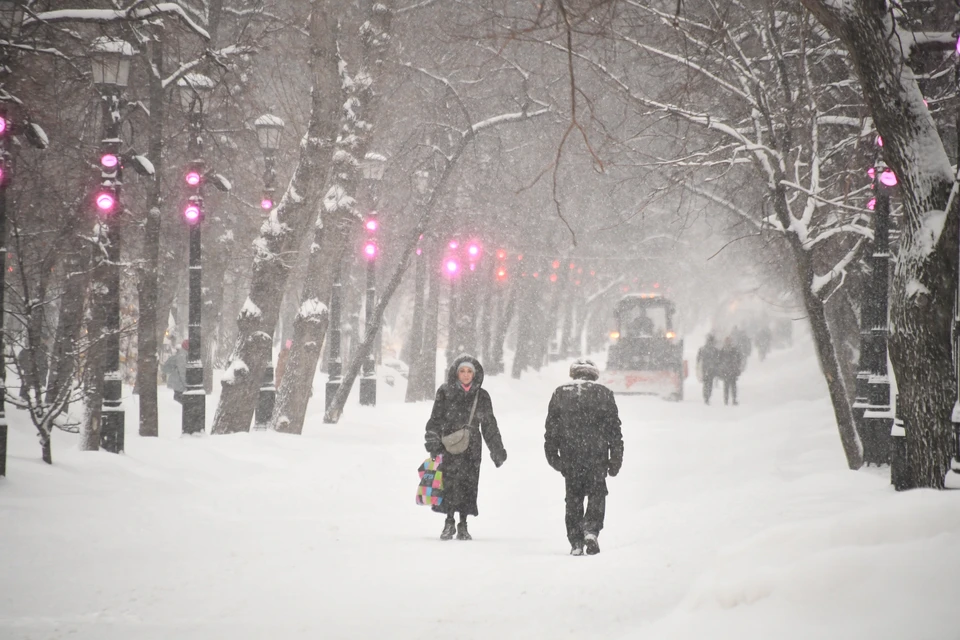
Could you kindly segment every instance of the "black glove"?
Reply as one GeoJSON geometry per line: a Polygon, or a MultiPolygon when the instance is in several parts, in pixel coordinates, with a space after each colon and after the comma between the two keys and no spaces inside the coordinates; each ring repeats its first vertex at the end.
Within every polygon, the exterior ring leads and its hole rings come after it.
{"type": "Polygon", "coordinates": [[[506,461],[507,457],[507,453],[505,449],[500,449],[491,451],[491,457],[495,465],[495,467],[499,468],[506,461]]]}
{"type": "Polygon", "coordinates": [[[609,461],[608,464],[608,469],[607,469],[609,476],[613,477],[617,476],[620,470],[621,465],[613,461],[609,461]]]}

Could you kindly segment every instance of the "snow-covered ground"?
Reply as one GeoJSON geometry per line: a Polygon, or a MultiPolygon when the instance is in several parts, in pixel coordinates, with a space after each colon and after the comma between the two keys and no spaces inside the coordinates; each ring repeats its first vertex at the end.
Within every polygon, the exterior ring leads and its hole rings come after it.
{"type": "Polygon", "coordinates": [[[542,448],[543,422],[550,391],[566,379],[564,363],[518,381],[503,376],[487,380],[510,459],[497,471],[487,457],[481,475],[480,517],[471,521],[472,542],[439,542],[442,517],[414,504],[423,428],[431,403],[403,404],[402,386],[382,387],[376,409],[350,405],[341,425],[324,425],[315,412],[302,438],[266,433],[180,438],[179,407],[164,389],[160,439],[138,438],[134,397],[128,402],[126,454],[80,453],[74,436],[56,433],[53,467],[41,463],[35,438],[21,414],[12,410],[8,478],[0,478],[0,639],[163,639],[431,638],[870,639],[911,640],[960,638],[960,493],[891,490],[886,468],[847,472],[823,381],[807,342],[749,365],[741,381],[741,406],[703,405],[691,376],[682,404],[641,397],[619,398],[626,448],[621,475],[612,480],[600,556],[571,558],[563,531],[563,479],[546,465],[542,448]]]}

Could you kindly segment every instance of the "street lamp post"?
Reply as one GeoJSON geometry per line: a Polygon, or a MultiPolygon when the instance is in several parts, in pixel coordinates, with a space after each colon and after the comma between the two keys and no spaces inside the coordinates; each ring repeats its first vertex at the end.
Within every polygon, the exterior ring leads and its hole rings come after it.
{"type": "MultiPolygon", "coordinates": [[[[261,116],[254,122],[259,146],[264,155],[264,190],[260,203],[261,209],[269,215],[275,204],[274,200],[276,181],[275,158],[276,152],[279,147],[281,135],[284,125],[283,120],[276,116],[266,114],[261,116]]],[[[264,375],[261,385],[255,415],[255,429],[260,430],[266,429],[274,410],[276,394],[272,357],[264,371],[264,375]]]]}
{"type": "MultiPolygon", "coordinates": [[[[4,326],[4,301],[6,262],[6,190],[9,178],[8,173],[10,168],[8,146],[11,127],[5,103],[0,103],[0,477],[6,476],[6,455],[8,432],[8,427],[5,415],[5,384],[6,376],[4,326]]],[[[8,0],[0,1],[0,29],[7,43],[0,51],[1,58],[0,65],[5,75],[10,57],[10,45],[17,37],[24,18],[24,10],[21,2],[8,0]]]]}
{"type": "Polygon", "coordinates": [[[853,407],[859,428],[865,462],[879,465],[891,462],[891,435],[892,419],[890,401],[890,388],[887,364],[888,296],[889,268],[889,226],[891,193],[897,182],[895,174],[880,161],[869,173],[874,181],[874,197],[867,206],[873,210],[874,234],[872,252],[868,258],[870,277],[863,290],[861,309],[861,339],[859,369],[857,375],[856,396],[853,407]]]}
{"type": "MultiPolygon", "coordinates": [[[[365,331],[369,333],[373,324],[374,309],[376,302],[376,260],[379,249],[375,236],[379,226],[377,212],[371,211],[364,222],[365,229],[369,236],[363,245],[363,256],[367,261],[366,276],[365,319],[365,331]]],[[[365,357],[362,365],[359,392],[360,405],[371,406],[376,406],[377,385],[376,374],[376,347],[371,347],[365,357]]]]}
{"type": "Polygon", "coordinates": [[[103,130],[100,161],[101,185],[94,200],[99,218],[99,231],[106,250],[97,258],[103,268],[105,315],[105,359],[100,431],[100,447],[109,452],[118,453],[124,450],[125,415],[121,406],[122,382],[120,367],[120,234],[118,217],[121,210],[119,200],[122,183],[122,167],[120,159],[121,93],[128,83],[130,60],[133,54],[133,48],[125,41],[102,36],[94,41],[91,53],[93,81],[101,95],[103,130]]]}
{"type": "MultiPolygon", "coordinates": [[[[336,261],[334,279],[331,296],[330,313],[330,324],[328,332],[328,379],[325,386],[325,410],[331,406],[332,401],[342,381],[341,330],[341,311],[342,289],[341,258],[336,261]]],[[[324,423],[335,423],[333,419],[327,415],[325,411],[324,423]]]]}
{"type": "MultiPolygon", "coordinates": [[[[376,302],[376,265],[379,248],[375,238],[379,229],[379,223],[376,211],[371,211],[364,223],[365,229],[369,236],[364,245],[364,257],[367,261],[365,311],[365,331],[369,331],[373,324],[374,309],[376,302]]],[[[377,340],[363,361],[359,388],[360,405],[375,406],[377,393],[376,364],[379,354],[379,340],[377,340]]],[[[376,185],[384,178],[385,159],[377,154],[368,152],[361,166],[364,178],[371,184],[371,200],[377,201],[376,185]]]]}
{"type": "Polygon", "coordinates": [[[203,102],[213,88],[213,82],[203,74],[191,73],[178,80],[178,85],[182,109],[187,112],[189,121],[188,155],[191,159],[185,174],[187,201],[184,211],[184,218],[189,230],[188,346],[185,388],[182,400],[182,434],[204,433],[205,429],[205,391],[203,383],[204,374],[201,344],[202,310],[202,244],[201,227],[204,217],[204,203],[201,190],[205,180],[205,167],[203,159],[202,136],[203,102]]]}

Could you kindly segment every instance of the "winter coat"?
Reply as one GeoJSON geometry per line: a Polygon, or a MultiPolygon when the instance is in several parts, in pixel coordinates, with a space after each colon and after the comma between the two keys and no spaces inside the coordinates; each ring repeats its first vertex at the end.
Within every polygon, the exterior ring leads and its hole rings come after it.
{"type": "Polygon", "coordinates": [[[740,350],[736,345],[730,344],[721,348],[719,352],[719,358],[718,375],[723,379],[729,380],[738,378],[743,369],[743,355],[740,350]]]}
{"type": "Polygon", "coordinates": [[[618,411],[613,392],[601,384],[586,380],[575,380],[556,389],[550,401],[545,427],[544,448],[548,463],[566,477],[583,474],[609,473],[612,477],[617,475],[622,464],[624,447],[618,411]]]}
{"type": "Polygon", "coordinates": [[[713,343],[707,343],[697,351],[697,364],[703,378],[713,378],[719,375],[719,370],[720,352],[713,343]]]}
{"type": "Polygon", "coordinates": [[[186,373],[187,355],[183,348],[179,349],[164,362],[162,369],[165,376],[167,387],[172,389],[176,392],[184,391],[186,387],[185,377],[186,373]]]}
{"type": "Polygon", "coordinates": [[[447,382],[438,389],[432,411],[425,430],[425,447],[432,457],[443,454],[444,501],[442,510],[448,513],[457,511],[465,515],[478,515],[477,496],[482,455],[481,434],[490,452],[491,458],[498,467],[504,462],[507,456],[493,411],[490,396],[481,386],[484,378],[483,368],[475,358],[461,355],[448,370],[447,382]],[[475,397],[477,404],[472,423],[472,429],[467,450],[460,454],[451,454],[443,448],[441,438],[463,427],[467,423],[475,397]],[[457,377],[458,366],[467,360],[475,367],[475,374],[469,391],[464,391],[457,377]]]}

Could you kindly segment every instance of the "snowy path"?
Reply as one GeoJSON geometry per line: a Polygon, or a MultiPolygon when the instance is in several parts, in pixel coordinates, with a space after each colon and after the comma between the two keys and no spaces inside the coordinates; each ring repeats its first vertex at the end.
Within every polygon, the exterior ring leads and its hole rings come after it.
{"type": "Polygon", "coordinates": [[[519,382],[504,377],[487,380],[510,459],[499,471],[485,458],[480,491],[481,516],[470,523],[474,542],[438,541],[442,518],[412,504],[429,402],[405,406],[401,389],[383,388],[377,409],[351,407],[342,425],[324,426],[317,415],[302,438],[266,433],[180,439],[177,406],[164,395],[167,421],[158,440],[137,438],[134,411],[128,412],[126,455],[78,453],[67,435],[56,434],[53,468],[39,463],[36,441],[16,411],[11,417],[9,477],[0,481],[0,639],[425,638],[890,638],[958,638],[955,611],[960,592],[960,495],[929,492],[893,493],[883,470],[846,472],[823,383],[811,354],[799,347],[750,365],[742,381],[741,407],[703,406],[690,379],[685,403],[629,397],[619,399],[626,443],[625,468],[611,483],[600,556],[571,559],[563,532],[563,480],[543,461],[542,428],[549,393],[566,378],[560,363],[519,382]],[[781,402],[776,390],[789,390],[791,399],[781,402]]]}

